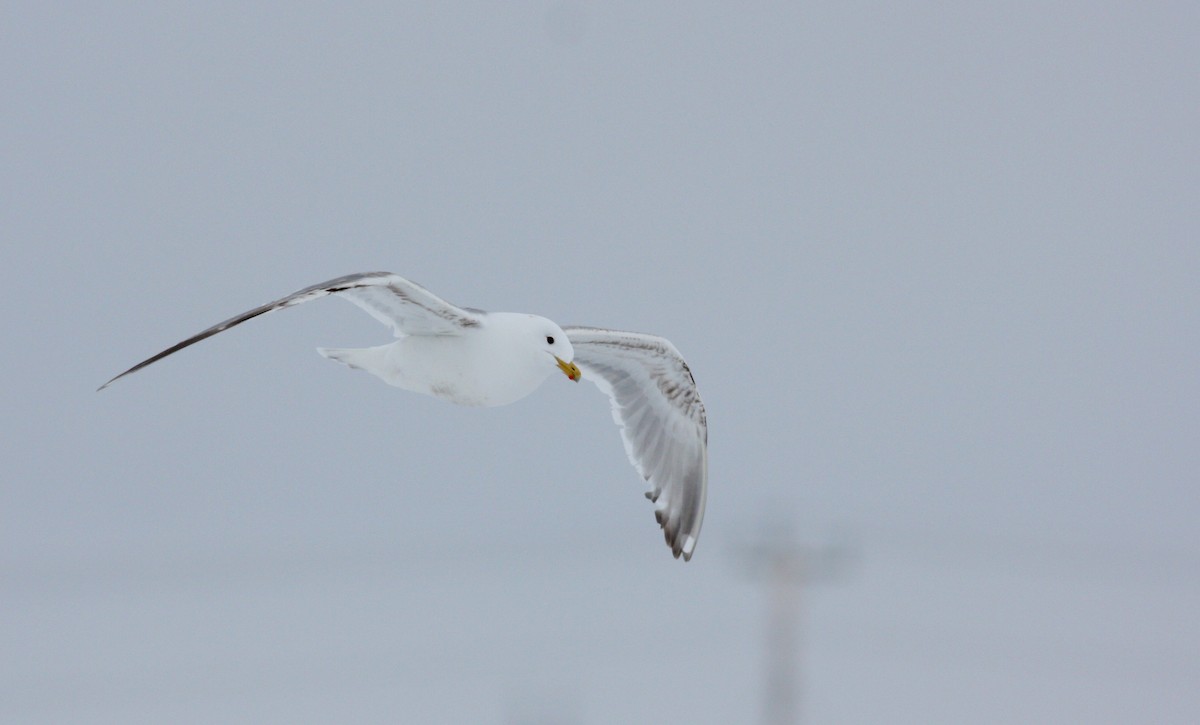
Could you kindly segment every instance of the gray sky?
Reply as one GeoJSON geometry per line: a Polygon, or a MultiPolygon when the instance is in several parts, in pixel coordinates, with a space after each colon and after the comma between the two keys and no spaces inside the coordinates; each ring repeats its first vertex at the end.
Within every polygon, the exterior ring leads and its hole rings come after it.
{"type": "Polygon", "coordinates": [[[2,722],[371,722],[472,723],[753,722],[761,709],[763,593],[738,553],[774,514],[814,546],[847,535],[860,554],[839,580],[804,592],[804,708],[809,722],[1196,722],[1200,717],[1200,493],[1200,293],[1198,9],[1195,3],[799,4],[580,2],[310,4],[9,2],[1,12],[0,229],[4,245],[0,522],[0,714],[2,722]],[[687,355],[709,409],[711,480],[707,522],[692,563],[672,560],[598,391],[556,379],[517,405],[481,412],[402,392],[319,358],[313,347],[382,344],[389,333],[348,304],[329,300],[245,324],[97,394],[94,387],[145,356],[231,314],[324,278],[371,269],[395,270],[459,304],[664,334],[687,355]]]}

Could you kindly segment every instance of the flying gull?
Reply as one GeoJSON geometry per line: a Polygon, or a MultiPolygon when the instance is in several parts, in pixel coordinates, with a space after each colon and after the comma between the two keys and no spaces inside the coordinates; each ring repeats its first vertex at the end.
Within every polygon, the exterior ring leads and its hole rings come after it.
{"type": "Polygon", "coordinates": [[[100,389],[188,346],[261,315],[331,295],[347,299],[390,328],[397,339],[385,345],[366,348],[317,348],[321,355],[372,374],[394,386],[469,406],[502,406],[527,396],[558,369],[574,382],[585,376],[607,394],[630,461],[648,483],[647,498],[654,503],[656,517],[676,558],[691,559],[703,520],[708,475],[706,414],[689,367],[671,341],[652,335],[590,327],[561,327],[544,317],[520,313],[489,312],[453,305],[415,283],[389,272],[370,272],[339,277],[304,289],[227,319],[139,363],[105,383],[100,389]]]}

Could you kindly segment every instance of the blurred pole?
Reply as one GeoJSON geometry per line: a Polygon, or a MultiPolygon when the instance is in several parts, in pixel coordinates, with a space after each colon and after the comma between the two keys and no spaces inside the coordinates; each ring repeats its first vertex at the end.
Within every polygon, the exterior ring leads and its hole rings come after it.
{"type": "Polygon", "coordinates": [[[804,578],[804,553],[793,547],[778,547],[761,551],[767,568],[768,604],[765,650],[766,656],[764,725],[796,725],[800,724],[801,674],[800,669],[801,633],[800,629],[802,597],[804,578]]]}
{"type": "Polygon", "coordinates": [[[830,579],[841,571],[849,555],[849,549],[843,544],[831,544],[816,548],[799,544],[792,527],[785,522],[777,521],[761,528],[761,540],[743,550],[743,558],[752,574],[764,581],[768,595],[764,645],[765,656],[763,725],[800,725],[802,718],[802,609],[805,586],[817,581],[830,579]]]}

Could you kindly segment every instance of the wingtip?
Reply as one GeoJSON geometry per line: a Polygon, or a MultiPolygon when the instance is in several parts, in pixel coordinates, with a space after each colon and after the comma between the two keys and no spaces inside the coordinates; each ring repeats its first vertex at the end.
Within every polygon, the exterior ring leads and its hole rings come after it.
{"type": "Polygon", "coordinates": [[[696,538],[693,536],[687,536],[684,541],[681,550],[684,561],[690,561],[696,544],[696,538]]]}
{"type": "Polygon", "coordinates": [[[115,382],[126,375],[129,371],[126,371],[112,378],[97,388],[96,392],[102,391],[110,386],[115,382]]]}

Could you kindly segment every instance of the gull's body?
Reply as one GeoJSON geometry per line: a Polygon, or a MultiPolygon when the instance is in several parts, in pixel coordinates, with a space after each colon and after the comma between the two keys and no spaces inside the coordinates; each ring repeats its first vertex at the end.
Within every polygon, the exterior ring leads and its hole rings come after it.
{"type": "Polygon", "coordinates": [[[420,286],[394,274],[377,272],[343,276],[302,290],[219,323],[130,368],[101,387],[199,341],[257,316],[329,295],[345,297],[391,328],[397,339],[380,347],[319,349],[321,355],[368,372],[397,387],[465,405],[482,406],[506,405],[530,394],[557,370],[573,380],[588,377],[609,396],[630,460],[651,486],[646,496],[655,502],[656,516],[676,557],[691,558],[703,519],[707,482],[707,432],[705,411],[686,363],[669,341],[649,335],[583,327],[562,328],[544,317],[519,313],[492,313],[452,305],[420,286]]]}
{"type": "Polygon", "coordinates": [[[547,337],[556,337],[556,343],[545,346],[562,355],[561,359],[569,362],[573,355],[568,336],[556,325],[545,318],[517,313],[491,313],[480,316],[478,325],[472,326],[470,334],[405,335],[390,343],[372,348],[352,349],[317,349],[326,357],[369,372],[394,386],[468,406],[494,406],[507,405],[532,393],[556,368],[535,346],[516,346],[506,343],[526,333],[539,342],[547,337]]]}

